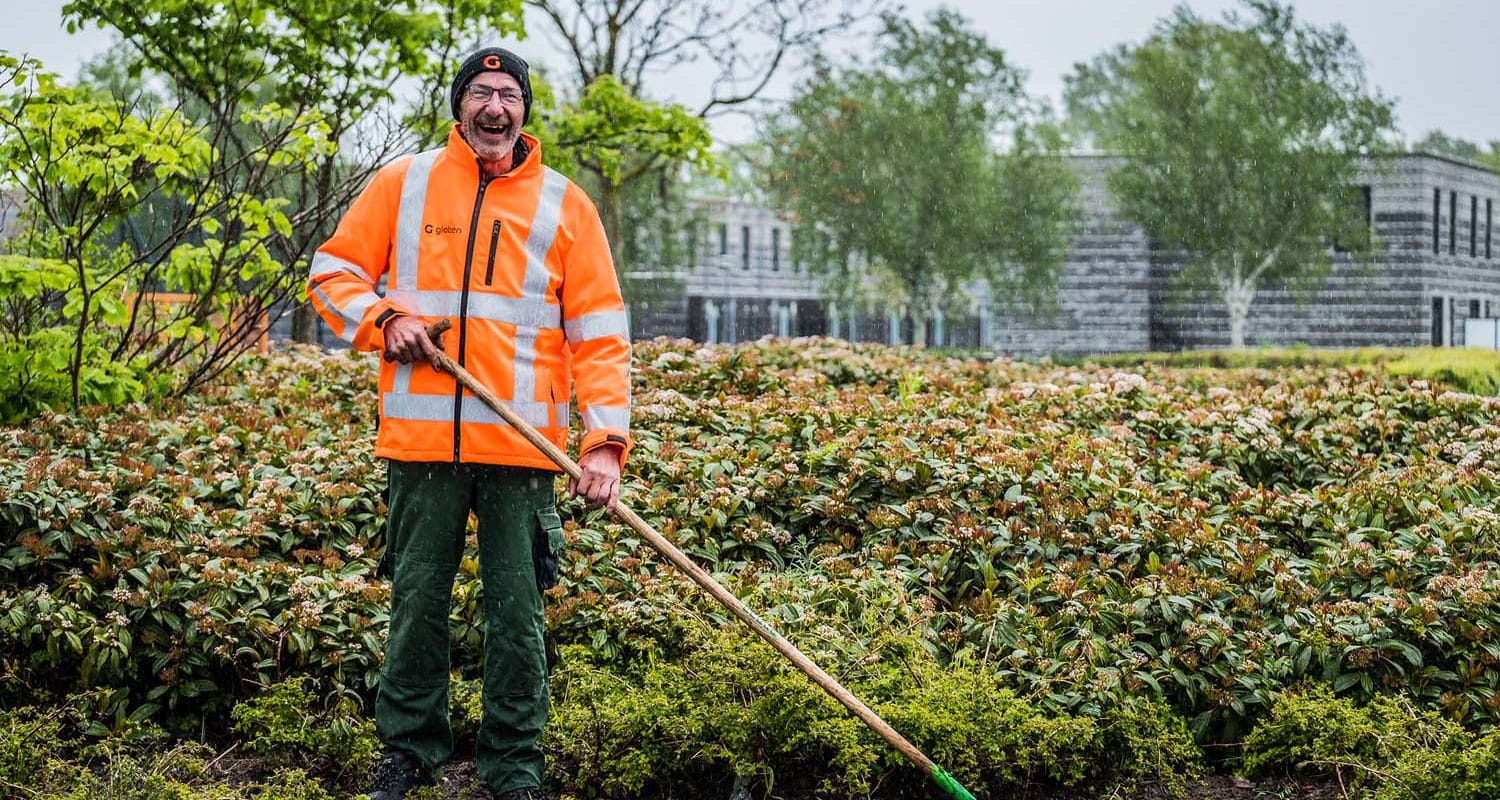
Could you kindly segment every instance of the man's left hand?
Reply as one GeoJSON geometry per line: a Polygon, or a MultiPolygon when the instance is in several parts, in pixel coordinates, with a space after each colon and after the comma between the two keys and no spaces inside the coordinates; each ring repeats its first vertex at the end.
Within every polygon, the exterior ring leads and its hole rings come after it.
{"type": "Polygon", "coordinates": [[[613,445],[604,445],[589,451],[580,458],[578,463],[582,474],[580,479],[569,479],[567,489],[570,497],[582,496],[591,507],[613,510],[620,491],[620,448],[613,445]]]}

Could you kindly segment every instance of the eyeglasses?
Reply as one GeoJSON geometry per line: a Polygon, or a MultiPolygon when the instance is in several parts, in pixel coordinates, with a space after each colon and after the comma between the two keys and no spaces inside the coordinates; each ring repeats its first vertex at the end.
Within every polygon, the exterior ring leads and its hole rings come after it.
{"type": "Polygon", "coordinates": [[[482,84],[471,84],[466,87],[466,97],[481,104],[487,104],[492,96],[497,94],[503,106],[518,106],[523,104],[524,96],[521,91],[514,89],[498,89],[482,84]]]}

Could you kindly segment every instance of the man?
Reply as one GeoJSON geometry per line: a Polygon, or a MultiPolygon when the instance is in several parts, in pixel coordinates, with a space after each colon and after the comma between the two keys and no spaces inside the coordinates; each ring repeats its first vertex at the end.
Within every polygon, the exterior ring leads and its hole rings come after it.
{"type": "Polygon", "coordinates": [[[544,762],[537,741],[548,712],[541,591],[555,582],[561,527],[554,496],[555,466],[492,411],[429,363],[436,351],[424,325],[445,317],[452,321],[456,360],[559,446],[566,446],[570,390],[576,390],[584,427],[579,462],[583,476],[567,488],[598,508],[614,506],[621,468],[629,448],[629,342],[622,299],[599,216],[584,192],[542,163],[538,139],[523,132],[532,101],[527,63],[506,49],[486,48],[466,58],[449,90],[455,124],[443,148],[396,161],[378,172],[313,259],[307,295],[321,317],[356,349],[385,351],[380,370],[380,421],[375,455],[388,459],[390,499],[387,545],[381,568],[393,585],[389,636],[375,704],[376,728],[387,749],[373,775],[370,800],[397,800],[417,785],[430,785],[453,746],[448,714],[450,597],[471,510],[478,519],[479,561],[484,600],[483,716],[476,749],[477,770],[500,800],[532,800],[541,782],[544,762]]]}

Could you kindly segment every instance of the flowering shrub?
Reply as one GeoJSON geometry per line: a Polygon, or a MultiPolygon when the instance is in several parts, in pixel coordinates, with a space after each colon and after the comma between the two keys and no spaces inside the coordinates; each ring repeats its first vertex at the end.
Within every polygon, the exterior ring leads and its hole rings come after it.
{"type": "MultiPolygon", "coordinates": [[[[940,663],[968,663],[1049,720],[1107,719],[1136,698],[1153,698],[1183,717],[1200,740],[1239,740],[1286,688],[1311,681],[1352,702],[1389,694],[1479,734],[1500,720],[1500,402],[1365,366],[1262,369],[1066,366],[952,358],[919,351],[811,339],[714,348],[661,340],[636,345],[633,451],[624,499],[835,674],[871,681],[912,640],[940,663]]],[[[373,458],[374,370],[367,357],[293,350],[247,361],[227,382],[156,406],[46,416],[0,434],[0,684],[0,703],[105,686],[117,720],[153,718],[191,730],[262,687],[299,675],[311,678],[325,708],[368,697],[378,670],[389,590],[373,573],[382,542],[384,470],[373,458]]],[[[548,599],[547,625],[558,646],[586,648],[591,668],[627,674],[639,664],[689,659],[704,625],[728,625],[727,616],[647,551],[627,527],[568,503],[562,581],[548,599]]],[[[466,558],[455,589],[454,666],[472,677],[480,643],[476,565],[466,558]]]]}

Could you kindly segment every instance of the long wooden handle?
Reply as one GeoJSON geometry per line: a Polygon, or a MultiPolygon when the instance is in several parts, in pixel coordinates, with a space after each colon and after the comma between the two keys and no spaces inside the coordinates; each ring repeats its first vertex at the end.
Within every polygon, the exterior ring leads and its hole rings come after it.
{"type": "MultiPolygon", "coordinates": [[[[627,506],[617,501],[613,513],[640,535],[664,557],[728,609],[894,748],[942,784],[947,774],[906,739],[780,634],[627,506]]],[[[480,399],[572,478],[579,478],[582,470],[569,456],[537,431],[445,353],[439,350],[435,362],[437,367],[452,374],[459,383],[480,399]]],[[[445,319],[429,327],[429,334],[434,336],[447,329],[449,322],[445,319]]]]}

